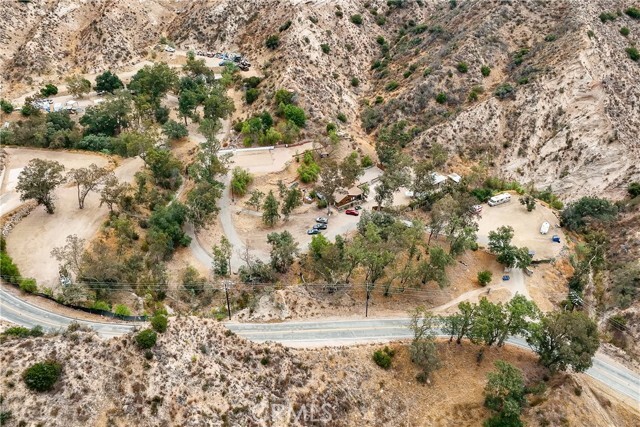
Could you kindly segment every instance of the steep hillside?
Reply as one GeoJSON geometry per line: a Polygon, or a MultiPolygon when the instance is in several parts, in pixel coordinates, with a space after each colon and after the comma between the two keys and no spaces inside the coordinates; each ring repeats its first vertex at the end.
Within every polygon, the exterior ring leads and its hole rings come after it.
{"type": "Polygon", "coordinates": [[[444,367],[434,373],[430,385],[421,385],[414,379],[418,370],[410,361],[406,346],[397,343],[392,367],[387,371],[375,366],[370,355],[380,346],[306,350],[290,350],[274,344],[253,344],[233,335],[215,321],[191,318],[171,319],[168,331],[159,336],[158,342],[148,355],[137,347],[131,336],[103,342],[90,332],[71,330],[60,336],[9,340],[0,344],[0,360],[3,367],[2,412],[12,415],[7,425],[87,426],[158,426],[181,425],[199,426],[274,425],[388,426],[407,425],[477,426],[490,413],[483,405],[482,391],[495,360],[503,359],[522,369],[529,384],[538,386],[539,392],[530,396],[530,407],[523,416],[532,425],[552,425],[631,426],[635,415],[628,407],[611,400],[585,376],[555,376],[544,386],[539,385],[544,373],[530,353],[510,348],[485,350],[485,360],[478,366],[475,362],[476,347],[466,343],[462,346],[441,343],[438,348],[444,367]],[[46,359],[55,360],[62,366],[62,375],[51,392],[37,393],[27,390],[21,377],[23,370],[32,364],[46,359]]]}

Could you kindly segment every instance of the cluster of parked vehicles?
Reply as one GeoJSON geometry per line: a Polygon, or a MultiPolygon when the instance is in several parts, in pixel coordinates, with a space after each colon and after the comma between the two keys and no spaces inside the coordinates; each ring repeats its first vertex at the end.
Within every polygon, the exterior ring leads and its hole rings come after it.
{"type": "MultiPolygon", "coordinates": [[[[312,228],[307,230],[307,235],[313,235],[320,234],[321,230],[326,230],[328,227],[328,218],[324,217],[316,217],[316,224],[312,228]]],[[[353,216],[359,216],[359,212],[362,208],[359,206],[357,206],[353,209],[347,209],[345,212],[346,215],[353,216]]]]}
{"type": "Polygon", "coordinates": [[[227,63],[233,63],[237,65],[242,71],[246,71],[250,68],[251,64],[248,60],[241,55],[236,53],[217,53],[206,51],[199,50],[195,52],[197,56],[204,56],[212,58],[216,58],[221,59],[218,66],[223,66],[227,63]]]}

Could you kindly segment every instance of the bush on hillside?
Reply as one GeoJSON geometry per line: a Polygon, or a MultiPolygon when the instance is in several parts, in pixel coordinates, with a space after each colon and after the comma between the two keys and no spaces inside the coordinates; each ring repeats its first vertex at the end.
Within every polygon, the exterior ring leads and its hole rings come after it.
{"type": "Polygon", "coordinates": [[[61,365],[54,361],[47,361],[38,363],[37,363],[26,369],[23,374],[23,380],[28,388],[35,391],[42,392],[51,390],[59,378],[62,371],[61,365]]]}
{"type": "Polygon", "coordinates": [[[157,333],[150,329],[145,329],[137,334],[135,337],[136,342],[139,347],[143,349],[149,349],[153,347],[156,343],[157,339],[157,333]]]}

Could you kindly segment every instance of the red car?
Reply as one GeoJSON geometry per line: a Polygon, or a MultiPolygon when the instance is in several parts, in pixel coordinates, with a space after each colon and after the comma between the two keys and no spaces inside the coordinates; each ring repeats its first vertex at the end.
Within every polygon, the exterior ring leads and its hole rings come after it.
{"type": "Polygon", "coordinates": [[[359,215],[359,212],[357,210],[353,209],[349,209],[344,212],[348,215],[357,216],[359,215]]]}

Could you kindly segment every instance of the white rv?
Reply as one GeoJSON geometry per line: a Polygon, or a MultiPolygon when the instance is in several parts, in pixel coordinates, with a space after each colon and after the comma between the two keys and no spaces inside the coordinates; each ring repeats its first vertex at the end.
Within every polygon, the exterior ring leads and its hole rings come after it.
{"type": "Polygon", "coordinates": [[[494,206],[505,203],[509,202],[511,199],[511,195],[507,193],[504,193],[491,197],[488,201],[489,206],[494,206]]]}

